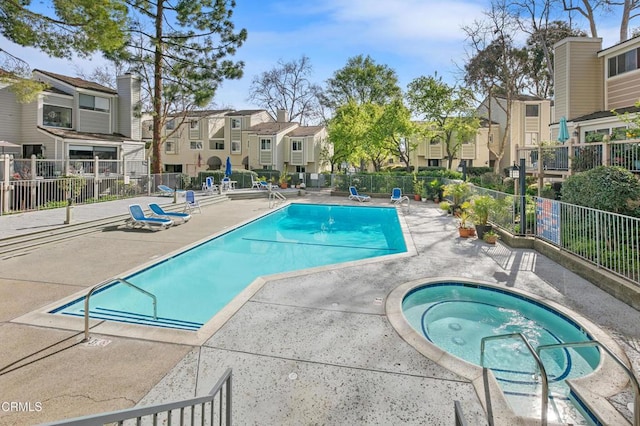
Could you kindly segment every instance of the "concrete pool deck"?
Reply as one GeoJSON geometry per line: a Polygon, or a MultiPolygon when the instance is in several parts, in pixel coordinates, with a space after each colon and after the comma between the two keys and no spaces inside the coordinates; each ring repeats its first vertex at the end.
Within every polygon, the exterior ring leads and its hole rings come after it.
{"type": "MultiPolygon", "coordinates": [[[[484,412],[471,382],[423,356],[400,337],[386,318],[384,301],[394,288],[406,282],[450,276],[487,281],[506,287],[525,290],[573,309],[607,331],[625,351],[636,372],[640,367],[640,313],[537,252],[458,238],[454,220],[443,215],[433,203],[411,203],[411,211],[402,213],[417,255],[359,264],[268,280],[217,332],[198,345],[157,342],[152,337],[136,339],[92,332],[92,341],[82,344],[82,333],[43,325],[33,326],[13,320],[104,280],[268,211],[267,199],[232,200],[207,206],[188,223],[159,232],[126,230],[122,225],[109,226],[98,232],[2,256],[0,266],[0,403],[21,402],[21,411],[0,409],[0,425],[32,424],[142,405],[173,401],[207,393],[226,368],[233,368],[233,420],[238,425],[305,424],[453,424],[453,400],[460,400],[469,425],[483,424],[484,412]]],[[[61,225],[64,218],[64,209],[0,217],[0,238],[61,225]]],[[[75,206],[73,215],[79,221],[126,213],[126,206],[136,201],[144,205],[148,200],[143,198],[103,203],[91,212],[88,206],[75,206]]],[[[300,201],[359,204],[340,197],[308,191],[306,197],[289,197],[300,201]]],[[[388,205],[388,199],[373,199],[372,204],[388,205]]],[[[155,201],[171,202],[167,198],[149,197],[155,201]]]]}

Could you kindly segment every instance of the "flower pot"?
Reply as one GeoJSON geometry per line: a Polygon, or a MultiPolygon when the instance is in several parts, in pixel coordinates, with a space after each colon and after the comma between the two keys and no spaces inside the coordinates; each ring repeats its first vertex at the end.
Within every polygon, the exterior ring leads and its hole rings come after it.
{"type": "Polygon", "coordinates": [[[479,239],[482,239],[485,233],[490,231],[493,229],[492,226],[493,225],[475,225],[476,232],[479,239]]]}
{"type": "Polygon", "coordinates": [[[419,194],[414,194],[414,200],[416,201],[420,201],[421,197],[419,194]]]}
{"type": "Polygon", "coordinates": [[[288,183],[281,183],[280,186],[280,188],[285,189],[287,189],[288,185],[288,183]]]}
{"type": "Polygon", "coordinates": [[[462,238],[466,238],[473,237],[475,234],[475,229],[471,228],[464,228],[460,227],[459,229],[458,227],[459,232],[459,236],[462,238]]]}
{"type": "Polygon", "coordinates": [[[496,244],[498,237],[497,235],[485,235],[483,239],[483,240],[489,244],[496,244]]]}

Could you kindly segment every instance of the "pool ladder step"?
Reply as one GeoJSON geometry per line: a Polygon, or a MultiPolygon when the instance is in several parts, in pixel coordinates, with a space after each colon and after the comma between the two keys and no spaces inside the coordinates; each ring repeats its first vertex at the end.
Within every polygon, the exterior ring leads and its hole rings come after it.
{"type": "MultiPolygon", "coordinates": [[[[140,314],[132,312],[111,309],[99,307],[96,307],[89,311],[90,317],[94,319],[101,319],[136,324],[148,325],[167,328],[172,328],[186,330],[195,331],[202,327],[203,323],[160,317],[156,319],[149,315],[140,314]]],[[[77,313],[70,313],[71,315],[84,316],[84,310],[81,310],[77,313]]]]}

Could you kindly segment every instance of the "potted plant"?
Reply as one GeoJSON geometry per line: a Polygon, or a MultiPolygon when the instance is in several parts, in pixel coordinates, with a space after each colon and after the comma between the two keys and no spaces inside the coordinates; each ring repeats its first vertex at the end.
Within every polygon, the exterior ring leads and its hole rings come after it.
{"type": "Polygon", "coordinates": [[[421,197],[422,192],[423,194],[424,188],[424,182],[422,179],[418,179],[417,175],[415,172],[413,175],[413,183],[414,201],[420,201],[421,197]]]}
{"type": "Polygon", "coordinates": [[[447,214],[451,214],[452,210],[452,206],[450,202],[446,201],[443,201],[439,203],[439,208],[445,212],[447,214]]]}
{"type": "Polygon", "coordinates": [[[288,186],[288,182],[291,178],[284,170],[280,175],[279,180],[279,184],[282,189],[286,189],[288,186]]]}
{"type": "Polygon", "coordinates": [[[454,213],[458,212],[463,202],[471,196],[471,187],[469,183],[460,181],[448,184],[443,186],[443,197],[451,197],[452,201],[452,206],[454,213]]]}
{"type": "Polygon", "coordinates": [[[459,217],[459,224],[458,228],[459,232],[459,236],[462,238],[467,238],[475,236],[475,230],[471,221],[471,214],[466,210],[461,210],[459,217]]]}
{"type": "Polygon", "coordinates": [[[499,237],[497,233],[492,229],[492,230],[485,232],[483,236],[483,240],[489,244],[495,244],[497,241],[498,237],[499,237]]]}
{"type": "Polygon", "coordinates": [[[429,197],[433,199],[435,203],[439,203],[440,201],[442,189],[442,185],[438,179],[433,179],[428,185],[429,193],[429,197]]]}
{"type": "Polygon", "coordinates": [[[492,226],[488,223],[490,217],[493,212],[496,205],[496,202],[494,198],[488,195],[480,195],[472,198],[471,203],[471,212],[478,238],[483,238],[484,233],[492,229],[492,226]]]}

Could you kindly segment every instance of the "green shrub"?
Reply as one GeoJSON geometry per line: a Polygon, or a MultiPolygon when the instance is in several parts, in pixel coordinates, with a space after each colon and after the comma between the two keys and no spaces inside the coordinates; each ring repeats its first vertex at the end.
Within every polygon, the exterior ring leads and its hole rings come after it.
{"type": "Polygon", "coordinates": [[[593,169],[568,177],[563,184],[561,191],[563,202],[621,214],[640,217],[640,209],[636,203],[640,198],[640,181],[629,171],[621,167],[600,166],[593,169]]]}

